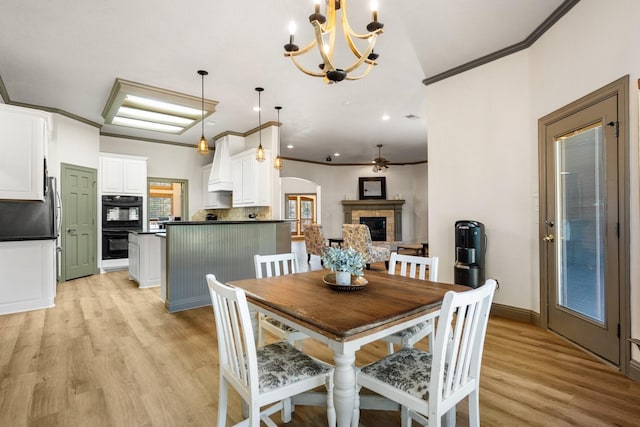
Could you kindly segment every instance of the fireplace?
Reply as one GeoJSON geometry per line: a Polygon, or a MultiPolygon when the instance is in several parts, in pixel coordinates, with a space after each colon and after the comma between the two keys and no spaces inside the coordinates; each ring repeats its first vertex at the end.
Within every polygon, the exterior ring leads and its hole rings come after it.
{"type": "Polygon", "coordinates": [[[386,217],[360,217],[360,224],[364,224],[369,227],[372,241],[386,241],[386,217]]]}
{"type": "Polygon", "coordinates": [[[379,240],[375,238],[373,230],[374,226],[367,224],[371,230],[372,240],[383,241],[402,241],[402,205],[406,202],[403,200],[343,200],[342,203],[344,211],[344,224],[362,224],[361,218],[370,218],[381,219],[386,222],[382,233],[386,233],[385,238],[379,240]]]}

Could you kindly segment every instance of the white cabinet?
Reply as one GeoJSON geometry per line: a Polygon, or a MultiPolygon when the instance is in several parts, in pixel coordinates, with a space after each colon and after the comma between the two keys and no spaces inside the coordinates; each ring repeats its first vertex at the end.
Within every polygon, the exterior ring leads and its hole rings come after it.
{"type": "Polygon", "coordinates": [[[142,195],[146,195],[146,186],[147,164],[146,159],[142,158],[141,159],[101,156],[100,159],[100,186],[102,194],[121,194],[142,195]]]}
{"type": "Polygon", "coordinates": [[[269,206],[271,203],[271,159],[269,150],[265,150],[266,159],[262,162],[256,161],[255,156],[256,149],[249,149],[231,157],[233,188],[233,207],[269,206]]]}
{"type": "Polygon", "coordinates": [[[231,208],[231,193],[228,191],[222,191],[208,192],[208,186],[212,164],[209,164],[202,167],[203,197],[203,209],[214,209],[231,208]]]}
{"type": "Polygon", "coordinates": [[[138,282],[140,288],[144,288],[156,286],[160,286],[161,282],[161,259],[160,238],[153,233],[129,233],[129,278],[138,282]]]}
{"type": "Polygon", "coordinates": [[[0,315],[5,314],[45,308],[53,306],[56,292],[55,261],[55,240],[36,240],[32,241],[0,242],[0,294],[0,315]]]}
{"type": "Polygon", "coordinates": [[[44,165],[51,124],[51,115],[42,111],[0,104],[0,199],[35,200],[44,200],[44,165]]]}

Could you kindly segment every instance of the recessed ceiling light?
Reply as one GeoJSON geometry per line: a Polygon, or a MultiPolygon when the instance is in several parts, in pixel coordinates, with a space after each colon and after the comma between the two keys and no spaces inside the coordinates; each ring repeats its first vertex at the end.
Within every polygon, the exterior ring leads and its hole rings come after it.
{"type": "Polygon", "coordinates": [[[333,154],[335,155],[333,156],[339,157],[340,155],[341,154],[337,152],[333,154]]]}
{"type": "Polygon", "coordinates": [[[386,114],[385,113],[382,117],[382,120],[385,121],[389,120],[390,118],[390,116],[386,114]]]}
{"type": "Polygon", "coordinates": [[[116,79],[110,95],[102,112],[106,124],[110,124],[175,134],[180,134],[213,113],[218,102],[204,99],[204,115],[202,105],[202,98],[162,89],[120,79],[116,79]]]}
{"type": "Polygon", "coordinates": [[[295,147],[291,144],[290,144],[286,146],[288,147],[287,148],[291,149],[295,147]]]}

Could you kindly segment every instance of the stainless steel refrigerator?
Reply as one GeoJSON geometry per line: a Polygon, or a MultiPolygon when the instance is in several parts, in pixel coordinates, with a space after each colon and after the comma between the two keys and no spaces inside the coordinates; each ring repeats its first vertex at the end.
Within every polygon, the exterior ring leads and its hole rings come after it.
{"type": "Polygon", "coordinates": [[[0,202],[0,241],[48,240],[57,238],[59,233],[61,214],[61,205],[57,192],[55,178],[51,177],[47,181],[45,201],[10,201],[4,200],[0,202]]]}

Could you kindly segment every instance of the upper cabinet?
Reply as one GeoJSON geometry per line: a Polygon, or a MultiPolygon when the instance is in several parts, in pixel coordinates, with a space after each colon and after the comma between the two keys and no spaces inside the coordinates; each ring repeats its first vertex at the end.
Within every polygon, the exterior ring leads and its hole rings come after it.
{"type": "Polygon", "coordinates": [[[147,163],[145,158],[135,158],[113,157],[106,155],[100,155],[100,170],[99,177],[101,194],[110,194],[146,195],[147,163]]]}
{"type": "Polygon", "coordinates": [[[232,195],[233,203],[233,207],[243,207],[266,206],[271,205],[271,158],[269,150],[265,150],[266,158],[263,162],[256,161],[255,157],[256,149],[252,149],[246,150],[231,157],[231,165],[233,185],[233,191],[232,195]]]}
{"type": "Polygon", "coordinates": [[[0,104],[0,157],[0,199],[33,200],[44,200],[45,160],[51,129],[51,115],[42,111],[0,104]]]}
{"type": "Polygon", "coordinates": [[[203,209],[214,209],[231,208],[231,193],[228,191],[208,191],[208,186],[212,164],[207,164],[200,169],[202,169],[203,191],[203,209]]]}

